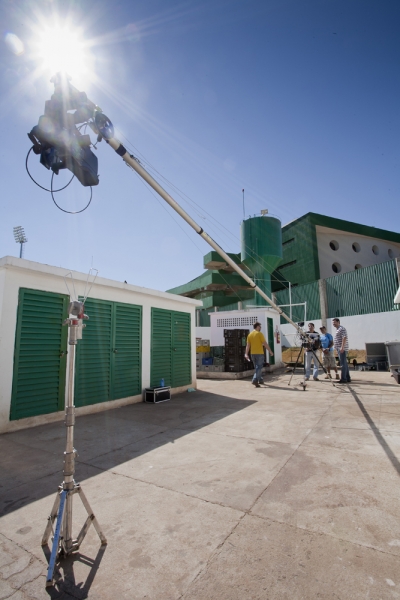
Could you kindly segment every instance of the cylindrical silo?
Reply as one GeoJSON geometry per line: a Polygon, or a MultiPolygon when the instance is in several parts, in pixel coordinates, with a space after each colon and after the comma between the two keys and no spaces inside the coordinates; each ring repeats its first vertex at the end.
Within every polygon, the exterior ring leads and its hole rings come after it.
{"type": "MultiPolygon", "coordinates": [[[[257,285],[270,297],[271,295],[271,274],[276,268],[282,260],[282,240],[281,223],[279,219],[265,215],[261,216],[255,216],[243,221],[241,227],[241,260],[251,272],[257,285]]],[[[261,305],[265,305],[268,303],[256,293],[255,304],[261,305]]]]}

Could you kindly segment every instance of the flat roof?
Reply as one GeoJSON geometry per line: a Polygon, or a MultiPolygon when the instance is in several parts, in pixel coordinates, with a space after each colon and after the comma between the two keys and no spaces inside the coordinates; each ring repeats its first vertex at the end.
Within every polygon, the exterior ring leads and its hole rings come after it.
{"type": "Polygon", "coordinates": [[[371,226],[359,224],[334,217],[325,216],[317,213],[310,212],[296,219],[291,221],[282,227],[282,231],[297,222],[304,220],[308,220],[315,225],[337,230],[375,238],[393,242],[400,243],[400,234],[392,231],[385,230],[371,226]]]}
{"type": "MultiPolygon", "coordinates": [[[[0,268],[12,268],[24,270],[30,272],[42,273],[44,275],[52,275],[56,277],[64,278],[70,272],[75,282],[81,282],[86,283],[89,274],[66,269],[68,268],[58,267],[10,256],[6,256],[0,259],[0,268]]],[[[101,285],[107,287],[129,291],[159,298],[162,298],[196,306],[203,306],[201,301],[161,291],[138,286],[106,278],[96,277],[96,285],[101,285]]]]}

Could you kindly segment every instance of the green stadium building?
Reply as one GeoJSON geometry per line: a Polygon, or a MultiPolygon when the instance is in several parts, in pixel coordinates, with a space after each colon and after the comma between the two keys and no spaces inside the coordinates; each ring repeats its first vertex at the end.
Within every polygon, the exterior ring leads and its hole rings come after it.
{"type": "MultiPolygon", "coordinates": [[[[241,253],[228,255],[246,271],[267,294],[273,295],[276,302],[282,305],[289,302],[288,287],[292,289],[291,303],[308,301],[309,307],[308,318],[321,318],[321,312],[318,283],[323,280],[328,289],[333,279],[332,310],[327,307],[327,317],[348,314],[349,310],[354,314],[362,314],[389,310],[393,310],[393,289],[398,289],[398,260],[400,256],[400,234],[380,229],[314,213],[308,213],[282,227],[278,219],[265,215],[252,217],[242,222],[242,236],[241,253]],[[366,286],[376,287],[376,293],[372,294],[374,301],[383,304],[371,309],[356,303],[350,310],[336,297],[341,294],[336,289],[341,282],[344,291],[353,286],[355,295],[365,296],[366,286]]],[[[235,310],[255,305],[262,306],[267,303],[213,250],[204,257],[204,273],[187,283],[172,289],[167,292],[203,301],[203,308],[198,310],[197,326],[209,326],[209,312],[217,310],[235,310]]],[[[302,315],[298,310],[298,321],[302,315]]]]}

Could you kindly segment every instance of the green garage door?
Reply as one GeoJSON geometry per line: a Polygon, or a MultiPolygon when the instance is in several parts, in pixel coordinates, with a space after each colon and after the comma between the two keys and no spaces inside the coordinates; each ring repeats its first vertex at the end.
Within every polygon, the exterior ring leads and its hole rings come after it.
{"type": "Polygon", "coordinates": [[[268,343],[271,349],[274,354],[273,356],[269,355],[269,364],[271,365],[275,365],[275,349],[274,336],[274,332],[273,319],[271,318],[267,318],[267,322],[268,336],[267,334],[268,339],[268,343]]]}
{"type": "Polygon", "coordinates": [[[153,387],[160,385],[161,379],[164,379],[166,385],[173,387],[187,385],[191,383],[191,321],[189,313],[152,308],[151,337],[151,377],[150,385],[153,387]]]}
{"type": "Polygon", "coordinates": [[[114,303],[114,312],[113,346],[112,359],[111,398],[114,399],[140,394],[142,390],[141,381],[141,330],[142,314],[141,307],[120,303],[114,303]]]}
{"type": "Polygon", "coordinates": [[[78,341],[76,361],[75,390],[75,406],[83,406],[136,395],[141,393],[141,334],[142,310],[140,306],[92,299],[87,299],[85,305],[85,312],[90,316],[83,331],[83,339],[78,341]]]}
{"type": "Polygon", "coordinates": [[[14,420],[58,411],[64,409],[65,393],[66,357],[68,331],[66,326],[62,327],[62,322],[67,316],[69,297],[65,295],[20,288],[19,296],[14,358],[13,382],[10,419],[14,420]]]}

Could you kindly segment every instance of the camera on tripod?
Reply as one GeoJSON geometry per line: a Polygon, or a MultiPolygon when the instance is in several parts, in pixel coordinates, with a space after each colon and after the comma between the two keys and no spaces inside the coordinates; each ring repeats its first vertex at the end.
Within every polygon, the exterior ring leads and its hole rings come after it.
{"type": "Polygon", "coordinates": [[[320,348],[320,337],[318,333],[304,332],[301,336],[301,345],[305,350],[310,351],[315,351],[320,348]]]}

